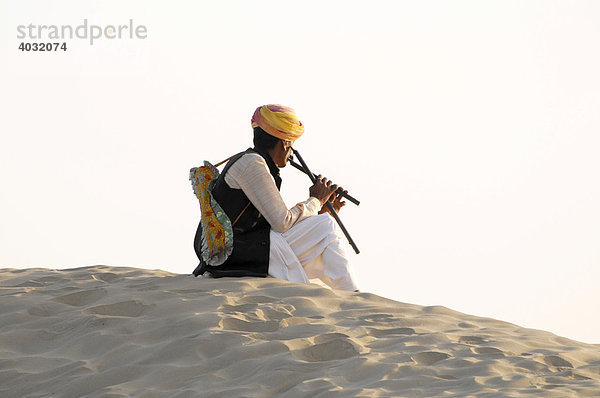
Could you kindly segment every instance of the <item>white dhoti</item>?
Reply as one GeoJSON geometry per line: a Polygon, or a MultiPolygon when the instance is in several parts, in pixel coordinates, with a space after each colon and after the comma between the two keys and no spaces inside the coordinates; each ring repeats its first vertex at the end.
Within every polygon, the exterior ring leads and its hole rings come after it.
{"type": "Polygon", "coordinates": [[[270,252],[268,274],[273,277],[300,283],[309,283],[309,279],[319,279],[327,285],[335,289],[354,291],[358,289],[339,235],[335,221],[328,213],[309,217],[297,223],[283,234],[270,230],[270,252]]]}

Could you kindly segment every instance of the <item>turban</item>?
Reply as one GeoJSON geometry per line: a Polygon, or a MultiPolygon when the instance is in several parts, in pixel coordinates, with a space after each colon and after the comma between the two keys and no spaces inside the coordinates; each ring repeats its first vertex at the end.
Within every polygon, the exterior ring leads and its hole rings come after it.
{"type": "Polygon", "coordinates": [[[259,127],[269,134],[277,138],[289,141],[295,141],[304,133],[304,125],[299,121],[295,111],[291,108],[278,104],[262,105],[256,109],[251,120],[253,128],[259,127]]]}

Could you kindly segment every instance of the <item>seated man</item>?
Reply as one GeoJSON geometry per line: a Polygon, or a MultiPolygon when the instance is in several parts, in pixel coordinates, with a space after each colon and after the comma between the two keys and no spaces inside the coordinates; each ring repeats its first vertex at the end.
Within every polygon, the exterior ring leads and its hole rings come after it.
{"type": "Polygon", "coordinates": [[[332,288],[355,291],[357,287],[340,239],[337,233],[335,220],[327,213],[326,203],[330,198],[336,212],[345,204],[336,192],[337,185],[320,176],[315,184],[309,188],[309,198],[288,210],[279,191],[281,184],[279,168],[285,167],[292,152],[292,143],[303,134],[304,127],[292,109],[281,105],[265,105],[256,109],[251,121],[254,129],[254,147],[236,155],[231,158],[216,181],[212,191],[213,196],[233,223],[233,252],[223,264],[218,266],[207,265],[200,256],[201,224],[198,229],[194,243],[201,264],[194,271],[195,276],[209,272],[213,277],[232,276],[269,276],[301,283],[308,283],[310,279],[319,279],[332,288]]]}

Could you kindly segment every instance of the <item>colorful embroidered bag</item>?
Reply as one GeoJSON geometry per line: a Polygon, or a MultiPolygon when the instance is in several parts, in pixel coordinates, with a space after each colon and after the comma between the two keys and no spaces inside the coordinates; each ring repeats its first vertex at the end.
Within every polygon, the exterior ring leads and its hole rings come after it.
{"type": "Polygon", "coordinates": [[[231,254],[233,250],[233,240],[232,223],[227,215],[213,197],[212,190],[219,175],[218,169],[209,162],[204,160],[204,166],[190,169],[190,179],[195,194],[200,202],[201,214],[202,236],[202,248],[201,253],[203,261],[210,266],[217,266],[223,264],[231,254]]]}

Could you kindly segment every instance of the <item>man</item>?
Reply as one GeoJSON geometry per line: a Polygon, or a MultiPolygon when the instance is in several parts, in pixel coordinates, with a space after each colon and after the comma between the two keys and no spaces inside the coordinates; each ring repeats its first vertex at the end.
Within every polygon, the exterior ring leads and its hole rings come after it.
{"type": "Polygon", "coordinates": [[[233,252],[221,266],[210,266],[204,263],[200,254],[201,244],[201,224],[198,228],[194,245],[201,263],[194,272],[196,276],[209,272],[213,277],[232,276],[270,276],[296,282],[309,283],[309,279],[319,279],[333,288],[356,291],[357,287],[340,239],[337,233],[334,219],[327,213],[326,202],[330,199],[335,210],[339,211],[345,204],[336,192],[337,185],[320,176],[315,184],[309,188],[309,198],[288,210],[280,194],[281,179],[278,168],[285,167],[292,152],[292,144],[304,133],[304,127],[292,108],[274,104],[257,107],[251,120],[254,131],[254,147],[232,157],[216,181],[212,191],[213,196],[226,213],[233,225],[233,252]]]}

